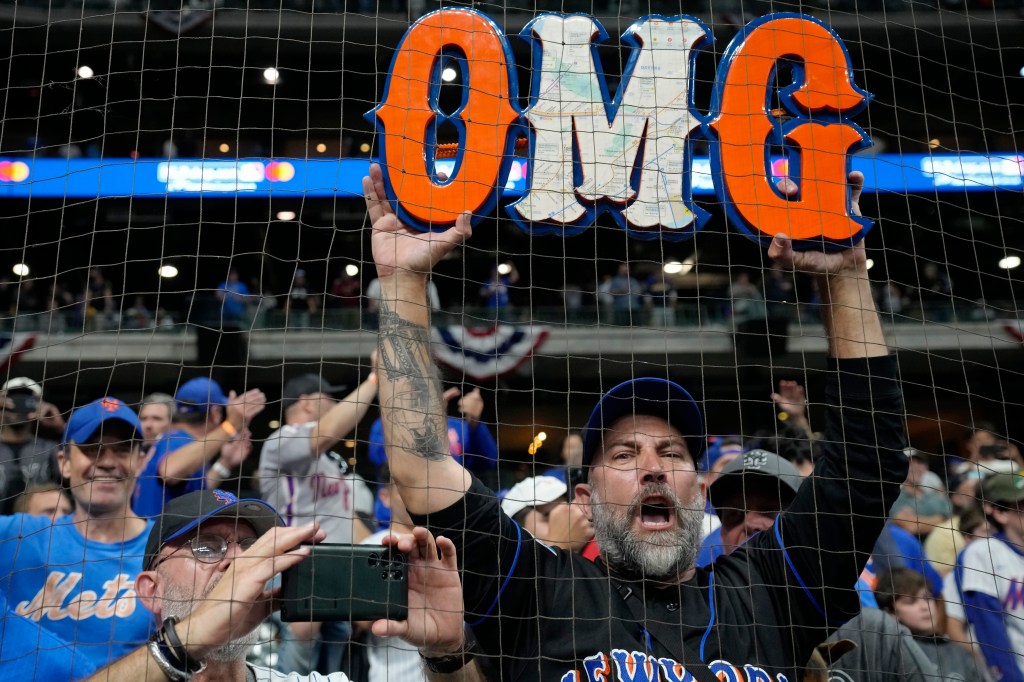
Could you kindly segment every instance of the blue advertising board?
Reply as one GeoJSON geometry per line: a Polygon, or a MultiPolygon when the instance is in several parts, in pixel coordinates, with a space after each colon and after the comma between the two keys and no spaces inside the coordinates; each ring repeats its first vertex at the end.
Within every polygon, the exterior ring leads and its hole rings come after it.
{"type": "MultiPolygon", "coordinates": [[[[371,159],[351,158],[336,160],[275,159],[244,159],[236,160],[93,158],[67,159],[0,157],[0,198],[191,198],[244,197],[307,198],[362,195],[361,180],[366,173],[371,159]]],[[[852,168],[864,172],[866,192],[918,193],[1008,190],[1024,191],[1024,156],[1012,153],[998,154],[884,154],[852,157],[852,168]]],[[[705,156],[693,159],[691,180],[694,196],[710,196],[714,194],[710,162],[705,156]]],[[[528,186],[528,161],[514,159],[504,193],[511,198],[522,194],[528,186]]],[[[780,158],[771,163],[775,176],[785,175],[787,163],[780,158]]],[[[452,160],[438,160],[436,170],[450,173],[455,166],[452,160]]]]}

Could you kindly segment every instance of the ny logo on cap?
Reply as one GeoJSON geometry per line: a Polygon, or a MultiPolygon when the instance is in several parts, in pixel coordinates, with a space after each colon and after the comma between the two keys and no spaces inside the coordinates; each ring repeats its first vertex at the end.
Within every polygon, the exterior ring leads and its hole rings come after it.
{"type": "Polygon", "coordinates": [[[101,406],[103,410],[110,412],[115,412],[120,408],[121,404],[119,400],[115,398],[110,397],[106,397],[101,400],[101,406]]]}
{"type": "Polygon", "coordinates": [[[744,468],[761,468],[767,464],[767,453],[762,450],[752,450],[744,455],[744,459],[743,464],[744,468]]]}
{"type": "Polygon", "coordinates": [[[216,499],[225,505],[233,503],[237,501],[237,497],[232,493],[220,490],[214,490],[213,493],[216,499]]]}

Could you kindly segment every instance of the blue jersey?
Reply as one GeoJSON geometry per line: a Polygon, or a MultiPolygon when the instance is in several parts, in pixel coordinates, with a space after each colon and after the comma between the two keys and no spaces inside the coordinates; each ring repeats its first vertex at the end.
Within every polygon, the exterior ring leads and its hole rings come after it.
{"type": "Polygon", "coordinates": [[[10,610],[4,595],[0,592],[0,666],[6,676],[19,682],[79,679],[94,673],[96,665],[84,655],[77,653],[74,646],[65,642],[35,622],[10,610]]]}
{"type": "MultiPolygon", "coordinates": [[[[74,525],[72,515],[52,521],[43,517],[17,514],[0,518],[0,591],[7,596],[9,610],[38,624],[74,648],[75,657],[84,657],[98,668],[115,660],[144,644],[152,630],[154,616],[137,601],[134,580],[141,570],[150,524],[137,536],[122,543],[103,543],[86,539],[74,525]]],[[[40,642],[24,642],[26,648],[37,649],[40,642]]],[[[11,646],[5,635],[4,648],[11,646]]]]}
{"type": "Polygon", "coordinates": [[[194,437],[186,431],[178,429],[165,435],[154,444],[152,454],[143,472],[139,477],[133,507],[136,514],[145,518],[154,517],[161,513],[166,503],[175,498],[187,493],[203,489],[206,472],[205,467],[200,467],[186,480],[167,486],[159,475],[159,466],[169,453],[195,441],[194,437]]]}

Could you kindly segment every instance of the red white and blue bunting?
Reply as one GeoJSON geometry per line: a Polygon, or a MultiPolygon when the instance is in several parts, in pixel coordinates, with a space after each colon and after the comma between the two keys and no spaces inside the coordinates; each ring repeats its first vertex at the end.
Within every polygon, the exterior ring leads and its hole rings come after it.
{"type": "MultiPolygon", "coordinates": [[[[37,336],[33,333],[16,333],[11,335],[7,335],[0,337],[0,372],[4,371],[11,365],[17,361],[19,355],[29,350],[34,346],[37,336]]],[[[7,376],[0,378],[0,380],[6,380],[7,376]]]]}
{"type": "Polygon", "coordinates": [[[469,328],[455,325],[432,328],[434,354],[438,361],[455,369],[476,380],[489,380],[513,371],[525,362],[537,351],[547,338],[549,331],[546,327],[523,326],[501,324],[490,328],[469,328]]]}

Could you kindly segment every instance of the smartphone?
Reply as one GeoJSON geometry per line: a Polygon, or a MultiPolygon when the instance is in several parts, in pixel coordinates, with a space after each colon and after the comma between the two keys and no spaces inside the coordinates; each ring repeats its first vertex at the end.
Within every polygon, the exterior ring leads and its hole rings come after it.
{"type": "Polygon", "coordinates": [[[280,601],[282,620],[286,622],[315,622],[389,619],[402,620],[408,616],[408,567],[405,555],[389,547],[377,545],[319,544],[311,546],[311,554],[301,563],[283,572],[280,601]]]}
{"type": "Polygon", "coordinates": [[[1008,456],[1008,445],[1005,443],[997,443],[995,444],[979,446],[979,454],[988,457],[992,457],[1002,459],[1006,459],[1008,456]]]}

